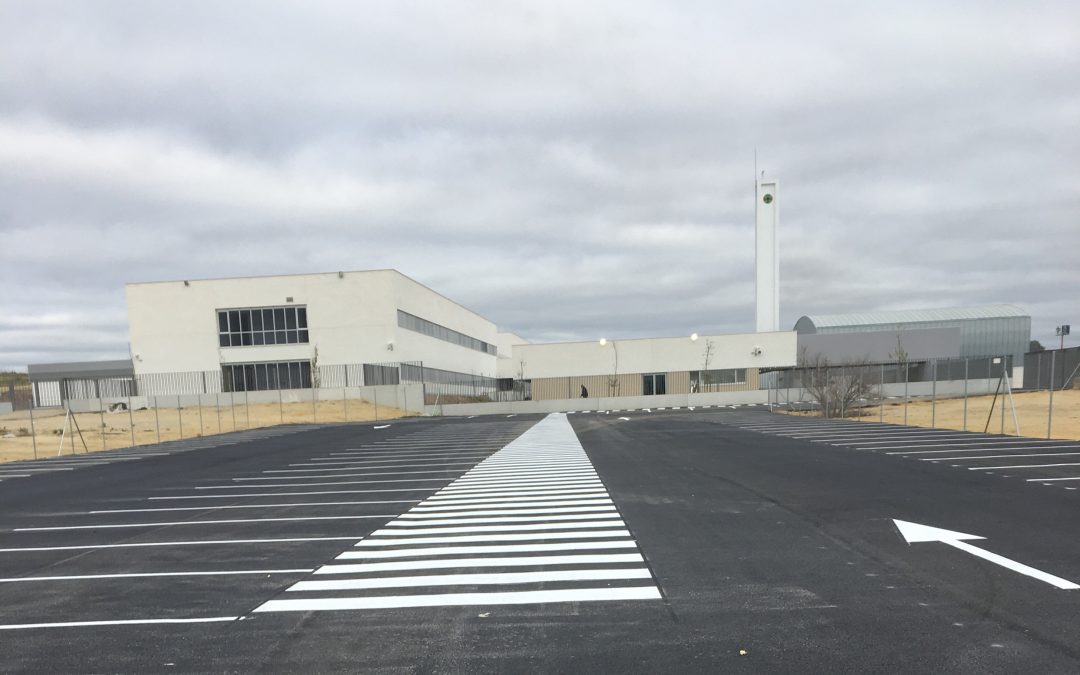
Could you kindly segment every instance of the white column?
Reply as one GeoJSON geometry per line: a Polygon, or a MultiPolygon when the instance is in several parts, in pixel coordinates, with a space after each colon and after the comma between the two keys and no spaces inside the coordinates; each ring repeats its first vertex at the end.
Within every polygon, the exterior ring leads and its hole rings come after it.
{"type": "Polygon", "coordinates": [[[755,233],[756,287],[756,332],[770,332],[779,330],[779,264],[777,228],[779,214],[778,207],[778,180],[760,178],[756,181],[755,202],[756,228],[755,233]]]}

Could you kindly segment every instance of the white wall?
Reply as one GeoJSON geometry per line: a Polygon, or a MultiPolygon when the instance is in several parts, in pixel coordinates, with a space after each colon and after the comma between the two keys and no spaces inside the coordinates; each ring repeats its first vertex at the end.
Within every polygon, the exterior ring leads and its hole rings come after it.
{"type": "Polygon", "coordinates": [[[394,313],[395,337],[395,350],[382,360],[397,361],[423,361],[425,367],[495,377],[496,356],[409,330],[397,326],[396,308],[490,344],[496,344],[496,327],[494,323],[405,276],[398,274],[394,280],[394,292],[397,304],[394,313]]]}
{"type": "Polygon", "coordinates": [[[705,406],[722,406],[767,403],[769,391],[761,390],[752,391],[724,392],[650,396],[602,397],[597,398],[507,402],[452,404],[429,406],[429,411],[448,416],[469,415],[521,414],[578,411],[615,411],[648,409],[653,410],[705,406]]]}
{"type": "Polygon", "coordinates": [[[497,377],[504,378],[518,378],[519,363],[514,360],[513,347],[516,345],[528,344],[528,340],[525,339],[516,334],[509,332],[498,332],[496,338],[496,343],[498,350],[498,355],[496,367],[497,377]]]}
{"type": "Polygon", "coordinates": [[[369,271],[283,276],[225,279],[180,281],[127,284],[130,339],[137,374],[159,372],[216,370],[221,363],[309,360],[318,346],[320,365],[420,361],[434,368],[494,375],[496,357],[404,329],[397,326],[397,308],[493,344],[496,332],[494,324],[394,270],[369,271]],[[217,309],[290,305],[306,305],[309,329],[309,344],[232,347],[218,347],[217,309]]]}
{"type": "Polygon", "coordinates": [[[618,373],[638,373],[700,370],[704,368],[705,350],[711,341],[713,350],[709,360],[709,369],[753,368],[795,366],[797,357],[795,332],[775,332],[703,336],[692,342],[689,337],[633,339],[627,340],[609,339],[607,346],[601,347],[598,341],[518,345],[513,347],[513,362],[525,361],[524,371],[526,379],[572,376],[609,375],[613,373],[616,351],[618,358],[618,373]],[[756,348],[762,349],[759,355],[752,354],[756,348]]]}

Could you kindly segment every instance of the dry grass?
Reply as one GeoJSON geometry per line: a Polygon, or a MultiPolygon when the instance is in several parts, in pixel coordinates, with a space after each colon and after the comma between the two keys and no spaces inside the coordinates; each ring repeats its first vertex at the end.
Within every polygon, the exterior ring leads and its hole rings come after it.
{"type": "MultiPolygon", "coordinates": [[[[1042,391],[1013,394],[1019,430],[1015,428],[1011,406],[1006,398],[1004,410],[1004,429],[1006,434],[1045,438],[1047,434],[1049,392],[1042,391]]],[[[938,400],[934,406],[928,401],[909,402],[907,409],[907,425],[962,430],[964,426],[964,399],[938,400]]],[[[1080,440],[1080,389],[1054,392],[1054,406],[1052,439],[1080,440]]],[[[986,426],[994,396],[978,396],[967,399],[967,430],[982,432],[986,426]]],[[[884,406],[884,422],[900,424],[904,423],[904,404],[892,402],[884,406]]],[[[987,430],[990,433],[1000,433],[1002,428],[1002,396],[999,397],[987,430]]],[[[879,421],[879,412],[877,407],[864,409],[864,415],[852,419],[873,422],[879,421]]]]}
{"type": "MultiPolygon", "coordinates": [[[[324,423],[370,421],[399,418],[405,415],[400,409],[374,405],[362,400],[336,401],[320,401],[314,408],[311,402],[257,404],[218,408],[214,406],[148,409],[110,413],[80,413],[73,416],[82,432],[82,439],[68,433],[61,454],[70,454],[74,451],[78,453],[132,447],[132,422],[134,426],[134,445],[145,445],[157,442],[293,423],[324,423]]],[[[34,451],[29,412],[21,411],[0,416],[0,462],[34,458],[34,451]]],[[[65,415],[63,410],[38,410],[33,414],[38,457],[55,457],[58,453],[65,415]]]]}

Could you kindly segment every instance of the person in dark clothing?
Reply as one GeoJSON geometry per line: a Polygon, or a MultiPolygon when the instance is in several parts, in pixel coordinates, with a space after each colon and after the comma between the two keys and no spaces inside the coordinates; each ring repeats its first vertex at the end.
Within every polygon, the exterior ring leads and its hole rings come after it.
{"type": "Polygon", "coordinates": [[[581,385],[581,392],[580,397],[584,399],[589,397],[588,396],[588,391],[585,385],[581,385]]]}

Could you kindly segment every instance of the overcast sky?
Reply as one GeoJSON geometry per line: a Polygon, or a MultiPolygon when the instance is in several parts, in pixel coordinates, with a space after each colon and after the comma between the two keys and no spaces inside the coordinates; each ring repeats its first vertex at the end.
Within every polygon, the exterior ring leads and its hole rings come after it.
{"type": "Polygon", "coordinates": [[[1033,337],[1054,343],[1054,325],[1080,321],[1080,2],[788,3],[738,2],[267,2],[8,2],[0,12],[0,369],[40,362],[127,357],[124,282],[394,267],[532,341],[753,331],[753,162],[780,180],[781,324],[790,328],[801,314],[1017,302],[1033,315],[1033,337]]]}

